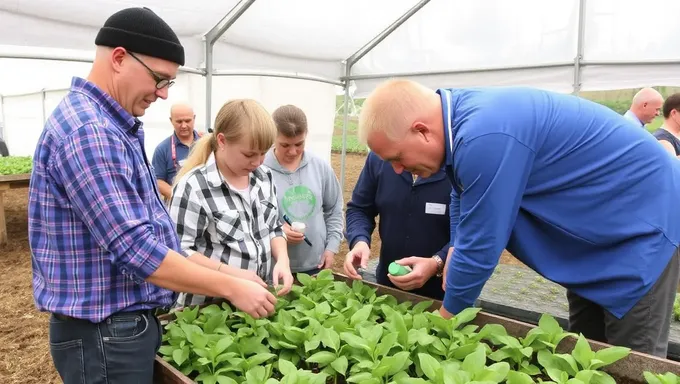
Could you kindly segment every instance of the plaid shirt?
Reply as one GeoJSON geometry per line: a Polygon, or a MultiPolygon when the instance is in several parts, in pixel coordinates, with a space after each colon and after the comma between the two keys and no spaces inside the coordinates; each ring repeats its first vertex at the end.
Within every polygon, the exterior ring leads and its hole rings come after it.
{"type": "Polygon", "coordinates": [[[37,309],[98,322],[117,312],[171,306],[176,295],[172,292],[143,281],[156,270],[170,248],[179,250],[179,245],[172,221],[160,198],[144,149],[144,136],[141,122],[134,118],[114,100],[93,84],[83,79],[74,78],[69,92],[49,118],[40,137],[35,151],[29,193],[29,237],[32,255],[34,297],[37,309]]]}
{"type": "MultiPolygon", "coordinates": [[[[196,252],[234,267],[254,271],[265,281],[271,281],[273,269],[271,253],[271,240],[278,236],[283,236],[282,225],[278,216],[278,206],[271,172],[261,167],[250,174],[250,207],[246,206],[242,197],[228,187],[216,165],[214,155],[211,154],[205,165],[194,169],[179,180],[174,188],[170,206],[170,215],[176,224],[182,250],[189,254],[196,252]]],[[[200,304],[213,298],[190,294],[181,293],[178,299],[178,304],[183,306],[200,304]]]]}

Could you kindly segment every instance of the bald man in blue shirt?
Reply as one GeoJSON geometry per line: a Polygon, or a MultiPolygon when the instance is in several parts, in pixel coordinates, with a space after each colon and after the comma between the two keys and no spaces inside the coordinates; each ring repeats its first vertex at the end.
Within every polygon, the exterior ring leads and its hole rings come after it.
{"type": "Polygon", "coordinates": [[[384,82],[365,100],[359,122],[359,135],[378,156],[391,163],[397,173],[406,170],[426,178],[444,166],[458,198],[451,202],[451,239],[453,247],[446,269],[444,302],[440,312],[447,317],[473,305],[498,262],[504,248],[541,275],[567,288],[570,308],[570,329],[589,338],[664,357],[667,352],[671,313],[679,276],[680,216],[675,208],[680,191],[680,164],[664,150],[647,131],[631,129],[626,118],[603,106],[578,97],[522,87],[431,90],[411,81],[397,79],[384,82]]]}

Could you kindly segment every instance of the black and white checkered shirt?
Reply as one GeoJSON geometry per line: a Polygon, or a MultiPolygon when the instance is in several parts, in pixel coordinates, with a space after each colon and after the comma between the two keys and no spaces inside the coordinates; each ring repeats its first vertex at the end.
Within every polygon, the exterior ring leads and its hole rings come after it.
{"type": "MultiPolygon", "coordinates": [[[[198,252],[212,259],[220,261],[233,267],[255,271],[262,279],[268,282],[272,280],[273,262],[271,252],[271,240],[278,236],[283,237],[282,224],[279,218],[276,194],[271,172],[262,166],[250,174],[250,207],[237,192],[229,188],[218,169],[212,153],[204,166],[198,167],[184,175],[174,188],[170,206],[170,214],[175,223],[183,251],[190,255],[194,252],[198,252]]],[[[176,303],[183,306],[201,304],[210,298],[181,292],[176,303]]]]}

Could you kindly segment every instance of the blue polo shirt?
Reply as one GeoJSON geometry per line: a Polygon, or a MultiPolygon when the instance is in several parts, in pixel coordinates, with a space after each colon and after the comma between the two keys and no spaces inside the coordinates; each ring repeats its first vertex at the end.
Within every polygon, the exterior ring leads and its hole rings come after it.
{"type": "Polygon", "coordinates": [[[680,241],[680,220],[675,208],[680,194],[680,164],[645,130],[630,129],[630,121],[608,108],[578,97],[519,87],[489,89],[438,90],[443,106],[446,142],[445,165],[455,190],[459,193],[458,216],[452,224],[453,254],[448,268],[444,307],[454,314],[472,305],[496,266],[504,248],[543,276],[602,306],[618,318],[623,317],[654,284],[667,265],[680,241]]]}
{"type": "MultiPolygon", "coordinates": [[[[163,180],[169,184],[172,184],[175,176],[189,154],[190,148],[181,142],[174,131],[171,136],[159,143],[154,152],[152,162],[155,174],[157,179],[163,180]],[[172,147],[173,137],[174,137],[176,161],[173,161],[172,154],[172,147]]],[[[194,144],[199,138],[198,133],[194,130],[194,144]]]]}
{"type": "MultiPolygon", "coordinates": [[[[410,172],[395,173],[389,162],[385,162],[372,152],[370,152],[353,191],[351,199],[347,204],[346,217],[346,237],[351,248],[362,239],[371,246],[371,235],[375,228],[375,217],[379,216],[379,233],[382,243],[376,275],[376,279],[379,284],[395,287],[387,277],[389,264],[393,261],[410,256],[429,257],[437,254],[445,261],[449,246],[449,205],[451,198],[451,185],[443,169],[426,179],[417,179],[414,184],[410,172]]],[[[437,299],[443,299],[442,278],[432,277],[422,288],[411,291],[413,293],[437,299]]]]}

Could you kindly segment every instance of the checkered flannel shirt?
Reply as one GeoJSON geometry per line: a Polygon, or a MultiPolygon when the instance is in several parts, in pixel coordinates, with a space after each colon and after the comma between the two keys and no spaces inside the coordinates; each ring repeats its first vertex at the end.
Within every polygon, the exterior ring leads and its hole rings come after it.
{"type": "MultiPolygon", "coordinates": [[[[170,215],[175,222],[182,249],[189,255],[198,252],[214,260],[218,260],[233,267],[254,271],[265,281],[270,282],[272,278],[273,264],[271,253],[271,240],[278,236],[284,236],[278,213],[278,205],[271,171],[261,167],[250,174],[250,193],[251,207],[246,207],[243,199],[237,192],[230,190],[216,166],[214,154],[210,155],[205,165],[194,169],[180,179],[174,188],[170,206],[170,215]]],[[[176,303],[181,306],[201,304],[212,298],[181,292],[176,303]]]]}

